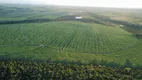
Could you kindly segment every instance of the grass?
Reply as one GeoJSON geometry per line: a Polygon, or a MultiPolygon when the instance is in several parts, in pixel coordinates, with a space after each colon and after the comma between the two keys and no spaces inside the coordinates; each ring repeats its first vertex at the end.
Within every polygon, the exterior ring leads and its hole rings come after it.
{"type": "Polygon", "coordinates": [[[94,59],[101,60],[116,61],[122,64],[125,60],[129,58],[134,64],[141,64],[140,61],[142,61],[140,56],[142,55],[141,53],[142,51],[141,46],[142,40],[140,39],[136,40],[138,39],[130,33],[124,30],[119,27],[114,27],[97,24],[90,23],[86,23],[70,21],[61,21],[63,22],[58,22],[40,23],[20,24],[4,25],[0,25],[0,53],[1,59],[24,59],[33,60],[37,59],[48,60],[46,59],[58,60],[79,61],[86,62],[90,61],[94,59]]]}

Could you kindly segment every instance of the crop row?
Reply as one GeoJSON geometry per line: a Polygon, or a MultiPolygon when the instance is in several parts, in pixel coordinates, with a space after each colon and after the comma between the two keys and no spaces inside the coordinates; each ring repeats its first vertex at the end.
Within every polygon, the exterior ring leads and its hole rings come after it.
{"type": "Polygon", "coordinates": [[[0,30],[0,45],[22,46],[36,46],[49,47],[61,50],[73,51],[80,52],[88,52],[95,53],[104,52],[108,52],[115,51],[128,48],[129,47],[134,45],[137,40],[133,35],[125,31],[120,28],[114,27],[105,26],[97,24],[89,24],[78,22],[52,22],[50,23],[44,23],[38,24],[34,23],[30,24],[26,24],[8,25],[1,25],[0,30]]]}

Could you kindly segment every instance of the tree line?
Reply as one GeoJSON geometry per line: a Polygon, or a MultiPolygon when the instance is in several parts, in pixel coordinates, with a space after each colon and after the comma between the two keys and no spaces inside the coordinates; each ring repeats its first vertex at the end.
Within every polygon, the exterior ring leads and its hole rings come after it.
{"type": "Polygon", "coordinates": [[[50,22],[54,20],[52,19],[34,19],[30,20],[24,20],[12,21],[0,21],[0,23],[1,25],[6,24],[16,24],[29,23],[35,23],[46,22],[50,22]]]}
{"type": "Polygon", "coordinates": [[[18,61],[15,60],[11,61],[0,61],[0,79],[5,80],[11,79],[14,80],[115,80],[113,79],[119,80],[134,80],[134,79],[138,80],[142,79],[142,71],[141,69],[137,69],[126,67],[127,68],[108,67],[99,65],[99,66],[94,65],[90,64],[74,64],[66,63],[68,64],[62,63],[55,63],[44,61],[44,62],[26,61],[18,61]]]}
{"type": "Polygon", "coordinates": [[[83,22],[96,23],[106,25],[113,25],[111,24],[123,25],[136,30],[142,30],[142,25],[138,24],[136,24],[124,21],[117,20],[113,20],[107,17],[96,14],[89,14],[93,16],[92,17],[96,18],[94,19],[87,18],[79,19],[75,19],[76,15],[68,16],[62,16],[55,19],[39,19],[25,20],[11,21],[0,21],[0,24],[16,24],[20,23],[18,24],[23,23],[31,23],[44,22],[59,21],[69,21],[67,20],[72,21],[79,21],[83,22]]]}

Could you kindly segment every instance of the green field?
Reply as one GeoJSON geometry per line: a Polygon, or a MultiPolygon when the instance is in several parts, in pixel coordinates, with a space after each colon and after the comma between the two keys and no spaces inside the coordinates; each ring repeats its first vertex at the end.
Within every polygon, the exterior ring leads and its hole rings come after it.
{"type": "Polygon", "coordinates": [[[80,61],[85,62],[85,63],[94,59],[101,60],[116,61],[122,63],[127,59],[129,59],[135,64],[140,64],[142,60],[141,59],[141,46],[142,44],[140,44],[142,41],[141,39],[137,39],[134,35],[126,31],[119,27],[106,26],[104,25],[92,23],[87,23],[71,21],[62,21],[60,22],[54,22],[40,23],[20,24],[4,25],[0,25],[0,55],[5,59],[25,59],[34,60],[38,59],[45,60],[49,59],[54,60],[61,60],[76,61],[80,61]]]}
{"type": "Polygon", "coordinates": [[[142,15],[142,9],[136,9],[116,8],[94,7],[61,6],[49,5],[45,5],[13,4],[4,4],[0,2],[0,80],[47,80],[109,80],[142,80],[142,15]],[[80,19],[75,18],[80,16],[80,19]]]}
{"type": "Polygon", "coordinates": [[[88,63],[94,60],[102,61],[100,60],[111,62],[113,61],[122,65],[125,63],[126,59],[128,59],[135,65],[142,65],[142,39],[136,37],[135,34],[142,33],[142,25],[140,25],[141,17],[141,10],[137,10],[133,9],[132,10],[126,9],[99,8],[79,7],[52,6],[48,6],[14,5],[4,5],[4,4],[0,6],[0,60],[36,60],[41,60],[62,61],[73,62],[88,63]],[[33,20],[31,22],[13,23],[7,21],[21,21],[23,20],[33,20]],[[74,16],[81,16],[84,18],[81,20],[74,20],[74,16]],[[39,21],[43,19],[49,19],[53,20],[49,22],[47,21],[39,21]],[[6,22],[5,25],[1,23],[6,22]],[[32,22],[35,20],[37,22],[32,22]],[[134,20],[139,20],[138,22],[134,20]],[[121,27],[120,25],[125,26],[121,27]]]}

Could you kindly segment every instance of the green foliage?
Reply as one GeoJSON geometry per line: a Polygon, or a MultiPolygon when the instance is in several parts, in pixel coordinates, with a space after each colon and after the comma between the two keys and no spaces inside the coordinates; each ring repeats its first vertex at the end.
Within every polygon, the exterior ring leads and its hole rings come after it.
{"type": "Polygon", "coordinates": [[[42,62],[20,61],[0,61],[0,77],[1,79],[24,80],[32,80],[30,79],[39,80],[54,80],[58,79],[59,80],[69,80],[69,79],[73,80],[78,79],[78,80],[85,79],[105,80],[120,79],[118,80],[129,79],[142,79],[141,73],[142,75],[142,70],[135,69],[123,68],[125,69],[119,68],[114,68],[99,66],[87,65],[65,64],[60,64],[42,62]]]}

